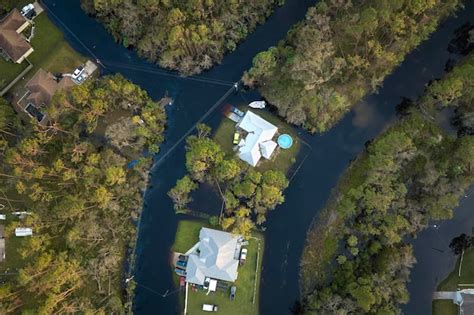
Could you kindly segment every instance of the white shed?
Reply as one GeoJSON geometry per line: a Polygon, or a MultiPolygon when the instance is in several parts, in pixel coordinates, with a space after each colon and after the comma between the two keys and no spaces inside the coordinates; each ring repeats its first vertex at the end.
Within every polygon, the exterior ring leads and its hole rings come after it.
{"type": "Polygon", "coordinates": [[[27,236],[31,236],[33,233],[32,228],[16,228],[15,231],[15,235],[21,237],[27,236]]]}

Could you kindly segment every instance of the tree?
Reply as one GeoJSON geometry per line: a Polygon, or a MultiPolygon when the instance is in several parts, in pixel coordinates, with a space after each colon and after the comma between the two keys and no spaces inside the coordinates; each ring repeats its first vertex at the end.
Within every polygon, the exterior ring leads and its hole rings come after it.
{"type": "Polygon", "coordinates": [[[258,81],[261,77],[270,75],[273,71],[277,63],[276,52],[277,54],[277,47],[271,47],[268,51],[264,51],[259,53],[253,58],[252,67],[249,71],[248,75],[244,75],[244,83],[248,85],[253,85],[253,81],[258,81]]]}
{"type": "Polygon", "coordinates": [[[473,242],[472,237],[465,235],[467,234],[462,233],[462,234],[452,239],[452,240],[449,245],[450,248],[455,255],[459,255],[460,254],[467,249],[472,246],[473,242]]]}
{"type": "Polygon", "coordinates": [[[191,180],[191,178],[187,175],[182,178],[178,180],[175,186],[167,193],[173,201],[175,210],[181,210],[185,209],[187,204],[193,200],[189,195],[190,192],[196,189],[199,186],[191,180]]]}
{"type": "Polygon", "coordinates": [[[11,136],[16,136],[12,131],[11,133],[11,129],[15,124],[17,120],[17,119],[12,107],[10,105],[6,100],[0,97],[0,133],[11,136]]]}
{"type": "Polygon", "coordinates": [[[202,138],[198,138],[194,136],[190,136],[187,140],[186,166],[192,178],[200,182],[203,182],[217,164],[221,162],[224,157],[224,153],[216,142],[206,137],[202,138]]]}
{"type": "Polygon", "coordinates": [[[237,177],[241,171],[239,163],[234,159],[227,159],[220,161],[216,166],[216,176],[219,181],[228,181],[232,179],[237,177]]]}
{"type": "Polygon", "coordinates": [[[357,302],[359,307],[365,312],[369,312],[372,306],[376,301],[375,297],[372,292],[371,288],[368,286],[363,286],[355,285],[355,286],[350,292],[351,295],[355,298],[357,302]]]}
{"type": "Polygon", "coordinates": [[[105,172],[106,178],[106,183],[110,186],[112,186],[119,185],[124,183],[126,179],[126,174],[123,168],[118,166],[112,166],[107,168],[105,172]]]}
{"type": "MultiPolygon", "coordinates": [[[[421,0],[411,1],[406,0],[394,1],[362,1],[354,2],[325,0],[308,9],[305,19],[293,27],[284,39],[278,45],[258,54],[253,61],[252,68],[245,72],[242,81],[250,87],[258,86],[260,92],[278,111],[288,122],[300,125],[312,132],[323,132],[334,125],[353,106],[366,95],[375,91],[387,75],[394,70],[404,57],[432,33],[444,18],[455,11],[462,1],[421,0]]],[[[445,100],[452,100],[462,86],[457,82],[451,82],[448,94],[441,93],[445,100]]]]}
{"type": "Polygon", "coordinates": [[[352,235],[350,235],[347,240],[347,244],[349,247],[353,247],[357,246],[358,242],[358,240],[356,236],[352,235]]]}
{"type": "Polygon", "coordinates": [[[212,0],[175,2],[169,0],[157,1],[142,0],[129,2],[120,1],[120,5],[110,5],[98,0],[82,0],[82,6],[89,13],[95,16],[104,23],[115,39],[127,47],[131,46],[138,50],[139,55],[153,61],[158,61],[161,66],[177,70],[184,74],[194,74],[209,68],[215,63],[221,60],[225,52],[234,50],[238,42],[243,39],[272,12],[273,8],[281,2],[276,0],[267,0],[255,1],[245,0],[241,2],[230,1],[226,2],[212,0]]]}

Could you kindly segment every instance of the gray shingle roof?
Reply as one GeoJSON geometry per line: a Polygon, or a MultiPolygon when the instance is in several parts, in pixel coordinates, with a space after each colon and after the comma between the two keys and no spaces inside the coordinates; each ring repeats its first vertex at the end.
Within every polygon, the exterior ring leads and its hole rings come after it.
{"type": "Polygon", "coordinates": [[[190,254],[187,266],[187,272],[186,281],[192,283],[203,284],[206,277],[232,282],[236,280],[238,275],[239,253],[240,247],[238,242],[241,237],[233,235],[229,233],[206,228],[202,228],[199,237],[199,253],[194,253],[190,254]]]}

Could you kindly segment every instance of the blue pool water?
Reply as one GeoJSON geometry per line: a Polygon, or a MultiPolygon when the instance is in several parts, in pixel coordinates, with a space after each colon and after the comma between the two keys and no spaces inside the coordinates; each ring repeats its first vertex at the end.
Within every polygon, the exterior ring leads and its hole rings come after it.
{"type": "Polygon", "coordinates": [[[281,148],[286,149],[290,148],[292,146],[293,142],[293,140],[291,136],[287,134],[283,134],[278,137],[278,143],[281,148]]]}

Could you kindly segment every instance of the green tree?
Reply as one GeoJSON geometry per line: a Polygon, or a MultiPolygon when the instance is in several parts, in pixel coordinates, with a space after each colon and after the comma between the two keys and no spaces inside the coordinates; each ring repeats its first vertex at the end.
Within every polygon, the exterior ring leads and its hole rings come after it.
{"type": "Polygon", "coordinates": [[[192,181],[190,177],[186,175],[182,178],[178,180],[175,186],[167,193],[173,201],[175,210],[181,210],[185,209],[188,203],[192,201],[192,199],[188,194],[198,187],[196,183],[192,181]]]}

